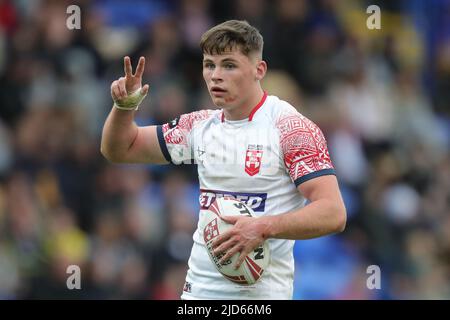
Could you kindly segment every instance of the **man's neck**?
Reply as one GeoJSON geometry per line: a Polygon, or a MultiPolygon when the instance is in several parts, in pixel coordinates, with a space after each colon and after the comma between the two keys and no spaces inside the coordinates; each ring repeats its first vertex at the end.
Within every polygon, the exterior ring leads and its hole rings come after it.
{"type": "Polygon", "coordinates": [[[224,116],[226,120],[240,120],[245,119],[249,117],[252,111],[258,104],[261,100],[264,95],[264,92],[260,86],[257,90],[257,92],[239,106],[230,109],[228,108],[223,108],[224,112],[224,116]]]}

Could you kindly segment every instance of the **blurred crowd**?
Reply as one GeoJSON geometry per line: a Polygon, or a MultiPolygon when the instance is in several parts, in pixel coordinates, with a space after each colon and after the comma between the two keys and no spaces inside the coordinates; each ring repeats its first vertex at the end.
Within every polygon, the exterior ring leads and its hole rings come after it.
{"type": "Polygon", "coordinates": [[[150,92],[137,114],[138,125],[162,124],[183,113],[213,106],[202,79],[199,40],[203,32],[226,19],[245,19],[260,29],[265,41],[264,59],[268,62],[269,71],[263,83],[264,90],[285,99],[321,127],[327,139],[348,212],[347,229],[341,234],[296,243],[295,299],[450,299],[450,0],[377,1],[297,0],[129,0],[58,1],[54,0],[0,0],[0,299],[72,298],[95,299],[178,299],[182,289],[198,214],[198,183],[195,166],[115,165],[107,162],[99,152],[102,126],[111,108],[110,83],[123,74],[123,56],[130,55],[135,66],[139,55],[148,58],[143,82],[150,84],[150,92]],[[68,30],[66,7],[75,3],[81,8],[81,29],[68,30]],[[381,29],[368,30],[366,7],[376,3],[381,9],[381,29]],[[68,265],[78,265],[81,270],[81,290],[67,290],[68,265]],[[381,289],[367,289],[368,269],[372,265],[380,266],[381,289]]]}

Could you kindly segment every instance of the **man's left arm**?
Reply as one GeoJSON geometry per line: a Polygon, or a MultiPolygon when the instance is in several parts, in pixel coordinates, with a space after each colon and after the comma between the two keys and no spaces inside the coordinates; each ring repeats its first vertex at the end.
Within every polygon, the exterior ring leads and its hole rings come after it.
{"type": "Polygon", "coordinates": [[[231,257],[237,252],[241,252],[240,258],[236,264],[237,268],[243,261],[245,257],[265,240],[269,238],[290,239],[296,240],[313,238],[344,231],[346,223],[346,211],[335,175],[324,175],[307,181],[297,186],[298,191],[311,202],[306,206],[293,211],[278,215],[272,216],[265,216],[257,218],[241,217],[225,217],[225,220],[236,225],[232,229],[217,238],[213,246],[216,250],[215,253],[226,252],[220,261],[225,261],[231,257]]]}
{"type": "Polygon", "coordinates": [[[336,176],[332,175],[326,175],[306,181],[297,187],[298,191],[306,198],[310,200],[309,204],[303,208],[284,214],[276,216],[268,216],[263,218],[267,224],[267,238],[276,238],[300,240],[313,238],[344,231],[346,223],[346,211],[339,189],[336,176]]]}

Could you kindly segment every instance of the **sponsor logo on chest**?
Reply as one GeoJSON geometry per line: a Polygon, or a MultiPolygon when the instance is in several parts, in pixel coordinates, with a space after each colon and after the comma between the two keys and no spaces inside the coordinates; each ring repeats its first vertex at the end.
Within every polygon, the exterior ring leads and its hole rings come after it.
{"type": "Polygon", "coordinates": [[[218,190],[200,189],[200,195],[199,200],[201,209],[206,210],[212,204],[217,197],[230,197],[245,203],[247,205],[254,210],[254,212],[265,212],[265,205],[267,198],[267,193],[250,193],[234,192],[218,190]]]}

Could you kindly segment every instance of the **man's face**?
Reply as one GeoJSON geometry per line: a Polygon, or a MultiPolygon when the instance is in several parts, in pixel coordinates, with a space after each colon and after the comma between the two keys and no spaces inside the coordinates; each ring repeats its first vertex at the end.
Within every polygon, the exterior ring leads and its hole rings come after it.
{"type": "Polygon", "coordinates": [[[246,57],[240,50],[237,49],[220,54],[211,55],[204,52],[203,67],[203,76],[207,85],[208,90],[215,105],[219,107],[233,108],[242,105],[248,99],[249,95],[253,92],[258,79],[257,76],[258,72],[257,68],[258,62],[256,57],[246,57]]]}

